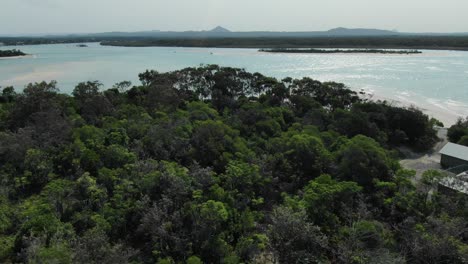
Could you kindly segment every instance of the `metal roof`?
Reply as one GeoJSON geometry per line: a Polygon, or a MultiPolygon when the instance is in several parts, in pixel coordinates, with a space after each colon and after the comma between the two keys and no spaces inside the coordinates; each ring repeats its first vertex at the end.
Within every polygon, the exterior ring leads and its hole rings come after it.
{"type": "Polygon", "coordinates": [[[465,146],[452,143],[448,143],[441,149],[440,154],[441,154],[456,158],[463,160],[468,161],[468,147],[465,146]]]}

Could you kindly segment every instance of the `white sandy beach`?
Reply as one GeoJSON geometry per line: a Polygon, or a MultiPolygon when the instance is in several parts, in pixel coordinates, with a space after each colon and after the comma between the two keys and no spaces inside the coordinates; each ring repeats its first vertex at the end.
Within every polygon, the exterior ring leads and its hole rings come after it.
{"type": "Polygon", "coordinates": [[[34,58],[34,55],[25,55],[23,56],[18,56],[4,57],[0,57],[0,60],[18,59],[29,58],[34,58]]]}

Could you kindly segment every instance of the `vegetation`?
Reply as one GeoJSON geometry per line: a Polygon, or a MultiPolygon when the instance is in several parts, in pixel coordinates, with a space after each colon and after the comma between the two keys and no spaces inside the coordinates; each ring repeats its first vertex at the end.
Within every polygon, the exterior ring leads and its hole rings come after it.
{"type": "Polygon", "coordinates": [[[468,259],[466,224],[468,215],[467,196],[449,196],[430,190],[440,173],[428,171],[417,187],[410,180],[416,173],[400,168],[395,147],[403,145],[422,150],[431,148],[436,138],[429,118],[417,109],[398,108],[385,103],[364,101],[342,84],[331,82],[322,83],[308,78],[279,80],[243,70],[210,65],[166,73],[147,71],[139,75],[142,85],[133,86],[125,81],[102,92],[100,82],[79,83],[71,95],[59,94],[55,82],[30,84],[19,94],[11,86],[2,89],[0,108],[0,259],[3,263],[344,263],[466,263],[468,259]]]}
{"type": "Polygon", "coordinates": [[[10,57],[21,56],[25,56],[26,54],[19,50],[14,49],[12,50],[0,50],[0,58],[3,57],[10,57]]]}
{"type": "Polygon", "coordinates": [[[321,54],[340,53],[350,54],[357,53],[361,53],[382,54],[403,54],[407,55],[412,54],[419,54],[423,52],[416,50],[396,50],[374,49],[288,49],[280,48],[278,49],[260,49],[259,52],[278,53],[317,53],[321,54]]]}
{"type": "Polygon", "coordinates": [[[36,37],[0,37],[0,43],[7,45],[24,45],[47,44],[101,42],[102,45],[139,47],[158,46],[181,47],[214,47],[237,48],[350,48],[373,49],[430,49],[453,50],[468,50],[468,36],[464,35],[454,36],[422,35],[369,36],[324,37],[320,36],[314,37],[202,37],[140,37],[136,36],[130,37],[106,36],[93,36],[36,37]]]}
{"type": "Polygon", "coordinates": [[[296,38],[297,37],[286,38],[202,38],[118,38],[102,40],[101,45],[138,47],[157,46],[188,47],[213,47],[236,48],[350,48],[373,49],[431,49],[454,50],[468,50],[468,36],[395,36],[383,37],[328,37],[296,38]]]}
{"type": "Polygon", "coordinates": [[[468,146],[468,116],[465,120],[461,119],[458,120],[456,124],[449,128],[448,133],[448,137],[451,142],[466,146],[468,146]]]}

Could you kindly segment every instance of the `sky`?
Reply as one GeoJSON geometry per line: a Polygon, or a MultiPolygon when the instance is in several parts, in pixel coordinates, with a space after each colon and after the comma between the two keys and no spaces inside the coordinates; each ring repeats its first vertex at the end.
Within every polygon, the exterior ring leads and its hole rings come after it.
{"type": "Polygon", "coordinates": [[[311,31],[326,30],[337,27],[360,28],[373,28],[395,30],[402,32],[468,32],[468,0],[304,0],[0,0],[0,35],[37,34],[70,33],[93,33],[98,32],[160,30],[166,31],[209,30],[219,25],[234,31],[311,31]]]}

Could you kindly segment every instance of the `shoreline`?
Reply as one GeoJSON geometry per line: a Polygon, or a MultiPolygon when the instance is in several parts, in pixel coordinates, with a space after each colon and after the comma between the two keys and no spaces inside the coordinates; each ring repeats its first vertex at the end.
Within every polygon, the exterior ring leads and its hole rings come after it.
{"type": "MultiPolygon", "coordinates": [[[[360,89],[362,90],[356,91],[361,99],[377,102],[378,101],[385,101],[389,104],[394,106],[408,108],[413,107],[418,109],[431,118],[435,118],[443,123],[445,128],[447,128],[455,124],[460,117],[464,118],[468,116],[468,108],[461,105],[457,106],[462,109],[466,109],[466,113],[462,114],[455,114],[455,112],[461,113],[455,109],[450,109],[442,107],[437,104],[428,102],[427,101],[421,102],[412,101],[410,98],[402,98],[389,96],[382,93],[365,91],[364,89],[360,89]]],[[[452,103],[456,104],[461,102],[452,101],[452,103]]],[[[431,98],[427,98],[427,100],[432,100],[431,98]]]]}
{"type": "MultiPolygon", "coordinates": [[[[150,44],[146,45],[134,44],[129,44],[109,43],[101,41],[88,41],[84,42],[56,43],[22,44],[24,45],[5,45],[0,47],[11,48],[25,46],[55,45],[61,45],[92,44],[96,44],[100,46],[109,47],[145,48],[153,47],[168,48],[188,48],[211,49],[250,49],[259,51],[259,49],[360,49],[367,50],[371,49],[388,50],[417,50],[422,52],[414,55],[425,53],[421,51],[451,51],[468,52],[468,47],[440,46],[400,46],[396,45],[382,46],[377,45],[373,46],[360,46],[338,45],[329,46],[319,45],[294,45],[290,46],[284,45],[214,45],[188,45],[166,44],[150,44]]],[[[24,56],[32,56],[34,55],[28,54],[24,56]]],[[[274,52],[265,52],[268,53],[276,53],[274,52]]]]}
{"type": "Polygon", "coordinates": [[[361,49],[357,48],[349,49],[319,49],[315,48],[307,49],[295,49],[282,48],[278,49],[261,49],[257,52],[269,53],[292,54],[359,54],[392,55],[413,55],[422,54],[422,51],[411,49],[361,49]]]}
{"type": "Polygon", "coordinates": [[[15,59],[31,58],[34,58],[34,55],[28,54],[27,55],[17,56],[4,57],[0,57],[0,60],[15,59]]]}
{"type": "MultiPolygon", "coordinates": [[[[449,126],[455,123],[459,117],[465,118],[468,114],[468,103],[463,101],[457,101],[457,98],[450,99],[450,94],[440,98],[435,94],[427,94],[423,97],[424,91],[419,91],[420,94],[412,93],[410,88],[393,91],[391,86],[393,82],[400,82],[395,80],[384,84],[377,80],[365,81],[357,81],[353,84],[349,83],[345,80],[340,80],[348,87],[358,93],[362,91],[366,93],[363,98],[375,101],[379,100],[386,101],[391,104],[404,107],[409,107],[413,106],[421,110],[426,114],[435,118],[443,122],[445,126],[449,126]]],[[[26,71],[20,74],[5,75],[6,79],[2,80],[2,84],[8,84],[19,88],[32,81],[45,79],[50,80],[57,80],[64,83],[69,82],[69,79],[74,80],[74,77],[69,77],[66,71],[76,72],[88,66],[80,66],[81,63],[85,64],[88,62],[64,62],[59,65],[38,68],[33,71],[26,71]]],[[[28,51],[29,55],[24,56],[8,57],[0,58],[0,64],[7,69],[11,63],[16,64],[15,59],[19,64],[23,64],[22,59],[26,62],[31,58],[31,64],[35,63],[33,59],[38,56],[39,52],[32,50],[28,51]]],[[[267,73],[268,76],[282,75],[290,76],[295,74],[294,72],[280,71],[276,69],[272,69],[273,73],[267,73]]],[[[333,80],[338,80],[334,77],[335,69],[330,69],[330,77],[326,76],[323,79],[319,78],[314,78],[322,81],[333,80]]],[[[76,83],[72,84],[67,83],[62,89],[71,91],[76,83]]],[[[257,50],[250,51],[239,51],[239,54],[246,54],[251,57],[251,53],[257,53],[257,50]]],[[[113,78],[110,80],[103,79],[102,82],[108,82],[109,87],[113,84],[113,80],[121,80],[113,78]]],[[[297,77],[309,75],[310,70],[301,70],[301,75],[297,77]]],[[[208,52],[210,49],[202,48],[193,48],[195,51],[208,52]]],[[[128,77],[124,79],[131,79],[137,83],[137,78],[128,77]]],[[[94,43],[91,48],[99,47],[99,43],[94,43]]],[[[205,60],[214,61],[218,61],[220,59],[211,59],[213,56],[205,60]]],[[[226,52],[231,57],[237,55],[237,51],[233,54],[226,52]]],[[[380,56],[406,56],[408,55],[382,55],[380,56]]],[[[347,56],[347,54],[336,54],[333,56],[347,56]]],[[[362,56],[377,56],[370,54],[362,54],[362,56]]],[[[468,75],[468,68],[464,68],[466,72],[468,75]]],[[[60,45],[70,45],[68,44],[57,44],[60,45]]],[[[79,48],[71,47],[74,50],[79,48]]],[[[275,54],[265,54],[268,56],[275,54]]],[[[400,87],[395,83],[395,87],[400,87]]],[[[462,54],[463,58],[467,56],[462,54]]],[[[339,77],[339,70],[337,74],[339,77]]]]}

